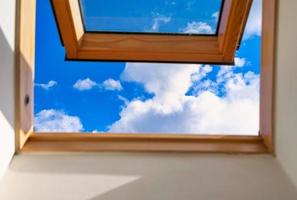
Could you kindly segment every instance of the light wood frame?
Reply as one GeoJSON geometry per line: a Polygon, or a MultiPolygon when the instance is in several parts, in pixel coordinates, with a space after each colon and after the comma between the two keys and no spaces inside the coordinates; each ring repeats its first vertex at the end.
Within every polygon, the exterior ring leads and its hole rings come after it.
{"type": "Polygon", "coordinates": [[[33,91],[34,83],[35,57],[35,34],[36,4],[36,0],[20,0],[16,2],[17,6],[16,29],[15,72],[16,91],[15,96],[16,97],[15,104],[15,108],[16,122],[15,127],[16,137],[15,147],[16,145],[16,151],[19,151],[23,147],[27,140],[33,133],[33,113],[34,115],[33,107],[34,95],[33,91]]]}
{"type": "Polygon", "coordinates": [[[16,148],[17,152],[51,152],[56,151],[79,152],[112,151],[168,151],[191,152],[226,153],[274,153],[274,129],[273,125],[274,119],[274,73],[275,29],[277,0],[263,0],[263,19],[262,42],[261,80],[260,95],[260,132],[259,136],[220,136],[198,135],[166,135],[146,134],[142,135],[130,134],[97,134],[57,133],[53,134],[41,133],[35,134],[33,131],[33,98],[35,39],[35,0],[21,0],[19,4],[19,16],[17,36],[16,67],[16,114],[17,118],[16,133],[16,148]]]}
{"type": "Polygon", "coordinates": [[[234,64],[235,53],[239,45],[244,29],[252,2],[254,0],[224,0],[219,22],[218,32],[215,36],[179,35],[133,34],[109,33],[90,33],[84,30],[82,15],[80,9],[79,0],[51,0],[53,9],[55,14],[64,46],[66,50],[66,58],[73,60],[92,60],[125,61],[158,62],[164,62],[203,63],[234,64]]]}

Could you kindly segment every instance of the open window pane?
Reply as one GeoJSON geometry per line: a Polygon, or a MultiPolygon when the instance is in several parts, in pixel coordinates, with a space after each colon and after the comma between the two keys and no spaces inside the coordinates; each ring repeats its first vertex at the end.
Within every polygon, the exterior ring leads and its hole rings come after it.
{"type": "Polygon", "coordinates": [[[212,35],[217,33],[219,18],[222,6],[222,0],[180,0],[176,1],[170,0],[130,0],[126,1],[120,0],[80,0],[81,10],[83,18],[85,30],[91,32],[116,32],[139,33],[156,33],[179,34],[203,34],[212,35]]]}

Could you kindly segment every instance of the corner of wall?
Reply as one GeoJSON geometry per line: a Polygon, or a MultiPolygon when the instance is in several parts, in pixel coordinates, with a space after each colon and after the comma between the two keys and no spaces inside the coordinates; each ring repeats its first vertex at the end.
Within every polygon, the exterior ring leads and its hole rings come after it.
{"type": "Polygon", "coordinates": [[[297,1],[287,1],[279,0],[278,5],[278,15],[277,19],[278,23],[277,32],[276,66],[276,74],[275,117],[276,150],[277,158],[284,169],[290,178],[295,184],[297,188],[297,155],[296,157],[297,149],[297,81],[296,83],[297,75],[296,53],[297,49],[297,25],[289,22],[297,17],[297,1]]]}
{"type": "Polygon", "coordinates": [[[0,179],[4,175],[13,156],[15,151],[15,85],[15,52],[14,54],[15,46],[15,28],[16,6],[16,0],[4,0],[0,2],[0,92],[1,90],[0,98],[0,179]]]}

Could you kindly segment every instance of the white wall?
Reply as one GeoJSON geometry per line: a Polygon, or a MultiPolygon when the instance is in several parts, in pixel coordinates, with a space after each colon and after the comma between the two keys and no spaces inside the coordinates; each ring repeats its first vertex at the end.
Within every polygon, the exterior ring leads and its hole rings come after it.
{"type": "Polygon", "coordinates": [[[276,150],[277,156],[287,173],[295,183],[297,187],[297,26],[296,22],[297,16],[297,0],[279,0],[278,34],[277,51],[277,63],[276,82],[277,80],[276,89],[276,150]]]}
{"type": "Polygon", "coordinates": [[[267,155],[229,155],[170,153],[157,154],[151,153],[118,153],[74,154],[22,154],[15,157],[0,186],[0,200],[125,200],[297,200],[297,190],[281,168],[278,162],[274,157],[267,155]]]}
{"type": "Polygon", "coordinates": [[[0,179],[6,170],[11,159],[14,153],[15,146],[14,119],[15,118],[14,113],[15,112],[14,107],[14,58],[15,36],[15,0],[0,0],[0,179]]]}

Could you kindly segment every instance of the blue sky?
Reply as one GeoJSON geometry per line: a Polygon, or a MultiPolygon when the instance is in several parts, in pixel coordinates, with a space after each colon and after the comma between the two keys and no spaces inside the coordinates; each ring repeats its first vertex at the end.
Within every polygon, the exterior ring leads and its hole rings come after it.
{"type": "MultiPolygon", "coordinates": [[[[216,66],[192,64],[168,64],[104,62],[65,61],[65,51],[60,41],[49,0],[37,0],[36,60],[35,81],[35,131],[103,132],[136,133],[155,132],[170,133],[237,134],[258,134],[259,119],[259,80],[261,13],[261,1],[255,1],[251,13],[240,49],[236,54],[236,66],[216,66]]],[[[157,9],[148,7],[144,8],[141,3],[131,8],[128,4],[124,5],[119,0],[120,4],[131,11],[127,15],[136,9],[141,13],[151,13],[150,17],[146,19],[148,23],[143,26],[139,23],[127,30],[162,32],[179,32],[181,29],[183,33],[209,33],[216,27],[212,24],[218,5],[202,5],[212,11],[198,16],[182,14],[188,17],[182,26],[173,19],[179,17],[177,10],[164,6],[157,9]]],[[[105,14],[115,14],[126,17],[120,6],[116,7],[104,5],[110,9],[105,14]]],[[[195,0],[188,0],[184,2],[192,2],[190,9],[196,8],[195,0]]],[[[161,1],[174,4],[173,0],[161,1]]],[[[129,28],[126,23],[125,28],[129,28]]]]}
{"type": "Polygon", "coordinates": [[[149,1],[145,0],[131,0],[127,1],[117,0],[111,0],[107,1],[103,0],[99,0],[95,1],[91,0],[81,0],[81,6],[83,13],[86,30],[91,31],[98,31],[96,30],[107,31],[134,32],[176,33],[183,33],[191,31],[196,24],[192,22],[201,22],[205,23],[210,27],[199,33],[214,34],[216,30],[218,18],[218,14],[220,10],[222,1],[218,0],[207,1],[203,0],[153,0],[149,1]],[[198,13],[197,10],[201,10],[198,13]]]}

